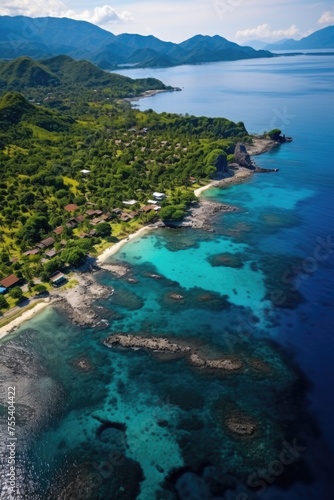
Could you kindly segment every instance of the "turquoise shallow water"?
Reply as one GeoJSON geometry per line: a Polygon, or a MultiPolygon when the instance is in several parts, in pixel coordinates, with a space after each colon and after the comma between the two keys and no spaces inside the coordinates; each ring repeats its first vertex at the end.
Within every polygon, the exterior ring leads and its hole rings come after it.
{"type": "MultiPolygon", "coordinates": [[[[20,446],[20,486],[22,498],[45,499],[71,498],[132,499],[216,498],[242,500],[254,497],[261,489],[260,498],[306,499],[332,499],[331,470],[334,441],[332,426],[334,414],[332,391],[334,348],[332,335],[333,313],[333,254],[331,245],[316,254],[316,249],[330,238],[333,225],[332,197],[334,178],[330,160],[333,150],[330,132],[333,128],[333,58],[300,57],[154,70],[149,72],[167,83],[184,87],[183,92],[159,95],[140,102],[140,107],[221,116],[244,121],[250,131],[269,129],[271,124],[282,127],[295,141],[256,159],[261,166],[280,169],[279,173],[256,175],[242,184],[206,191],[205,197],[239,206],[240,212],[220,215],[213,222],[214,233],[192,230],[156,230],[128,243],[112,260],[129,264],[135,284],[102,271],[95,276],[100,282],[114,288],[114,295],[95,304],[109,326],[106,330],[74,328],[60,312],[48,310],[25,325],[5,348],[9,360],[14,348],[16,358],[23,360],[26,352],[33,352],[32,374],[28,380],[18,379],[22,391],[36,392],[35,380],[39,381],[39,406],[45,410],[35,414],[35,424],[20,446]],[[245,368],[238,373],[219,376],[193,369],[185,359],[162,359],[145,352],[108,349],[101,343],[109,333],[119,332],[163,336],[188,341],[214,357],[223,354],[242,357],[245,368]],[[239,438],[226,426],[230,418],[247,418],[257,426],[254,436],[239,438]],[[295,442],[303,448],[298,458],[282,469],[278,462],[284,443],[295,442]],[[182,294],[182,302],[171,299],[172,293],[182,294]],[[102,422],[124,424],[110,427],[102,422]],[[77,361],[85,361],[81,369],[77,361]]],[[[134,77],[147,76],[146,70],[127,72],[134,77]]],[[[16,368],[18,374],[24,371],[24,362],[16,368]]]]}

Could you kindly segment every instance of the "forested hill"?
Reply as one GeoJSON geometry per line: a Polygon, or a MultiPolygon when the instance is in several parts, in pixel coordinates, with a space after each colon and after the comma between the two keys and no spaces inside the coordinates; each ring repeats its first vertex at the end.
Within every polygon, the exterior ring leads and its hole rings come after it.
{"type": "Polygon", "coordinates": [[[165,90],[171,88],[165,86],[162,82],[153,78],[139,79],[134,80],[128,77],[110,73],[104,71],[88,61],[77,61],[68,56],[60,55],[46,60],[36,61],[28,57],[21,57],[11,61],[0,61],[0,90],[10,90],[25,91],[31,89],[41,88],[39,90],[64,90],[68,91],[82,89],[103,88],[105,95],[111,97],[125,97],[136,96],[147,90],[165,90]]]}
{"type": "Polygon", "coordinates": [[[64,115],[57,111],[53,111],[37,106],[31,104],[20,94],[16,92],[11,92],[4,95],[0,101],[0,134],[3,133],[8,138],[12,134],[18,138],[20,127],[24,129],[25,124],[35,125],[49,131],[69,131],[70,125],[74,124],[74,119],[64,115]]]}
{"type": "Polygon", "coordinates": [[[144,36],[136,34],[123,34],[117,36],[88,22],[64,18],[45,17],[39,18],[31,18],[23,16],[0,16],[0,58],[7,59],[13,59],[22,56],[29,56],[35,59],[46,59],[56,55],[65,54],[77,59],[87,59],[102,68],[113,69],[121,65],[131,65],[135,67],[161,67],[208,62],[269,57],[275,57],[268,51],[262,50],[258,51],[250,47],[240,46],[218,35],[214,36],[207,36],[197,35],[180,44],[162,41],[153,36],[144,36]]]}

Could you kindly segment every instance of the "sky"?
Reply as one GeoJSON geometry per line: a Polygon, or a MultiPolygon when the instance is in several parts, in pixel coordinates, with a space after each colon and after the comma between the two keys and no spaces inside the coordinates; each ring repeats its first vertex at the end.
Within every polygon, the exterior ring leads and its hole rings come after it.
{"type": "Polygon", "coordinates": [[[330,25],[334,25],[334,0],[315,1],[311,0],[152,0],[116,0],[106,4],[98,0],[1,0],[0,15],[24,15],[34,17],[48,16],[67,17],[91,22],[115,34],[126,33],[150,34],[167,41],[180,42],[197,34],[212,35],[217,34],[237,43],[244,44],[252,40],[261,40],[269,43],[286,38],[299,39],[315,31],[330,25]]]}

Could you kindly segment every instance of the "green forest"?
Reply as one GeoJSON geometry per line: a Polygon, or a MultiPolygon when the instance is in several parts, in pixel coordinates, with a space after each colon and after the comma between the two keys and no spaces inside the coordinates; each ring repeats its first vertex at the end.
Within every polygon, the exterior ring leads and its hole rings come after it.
{"type": "Polygon", "coordinates": [[[108,74],[88,63],[61,56],[42,64],[27,58],[0,64],[0,201],[0,280],[13,273],[33,286],[34,280],[47,282],[52,274],[67,265],[78,266],[89,253],[95,254],[106,244],[115,241],[141,225],[161,220],[181,220],[188,206],[194,199],[194,188],[206,181],[217,171],[217,157],[223,164],[232,158],[236,142],[251,140],[242,122],[234,123],[224,118],[212,118],[140,111],[123,99],[151,89],[171,90],[158,81],[151,79],[138,81],[116,75],[108,74]],[[167,195],[159,203],[152,198],[154,191],[167,195]],[[154,200],[162,209],[152,209],[154,200]]]}

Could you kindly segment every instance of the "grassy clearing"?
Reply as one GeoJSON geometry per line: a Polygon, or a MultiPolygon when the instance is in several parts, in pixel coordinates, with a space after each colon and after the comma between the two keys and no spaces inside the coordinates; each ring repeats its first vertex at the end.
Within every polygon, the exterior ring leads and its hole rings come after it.
{"type": "Polygon", "coordinates": [[[70,186],[70,190],[75,196],[78,194],[78,190],[79,182],[73,179],[66,176],[63,177],[64,184],[70,186]]]}
{"type": "Polygon", "coordinates": [[[10,144],[3,149],[3,153],[8,156],[12,157],[16,156],[16,154],[20,153],[24,154],[28,154],[28,150],[13,144],[10,144]]]}
{"type": "Polygon", "coordinates": [[[34,138],[36,138],[40,140],[46,140],[51,141],[56,143],[60,141],[62,139],[61,138],[58,134],[53,131],[51,132],[36,125],[31,124],[27,124],[27,127],[31,129],[33,133],[34,138]]]}

